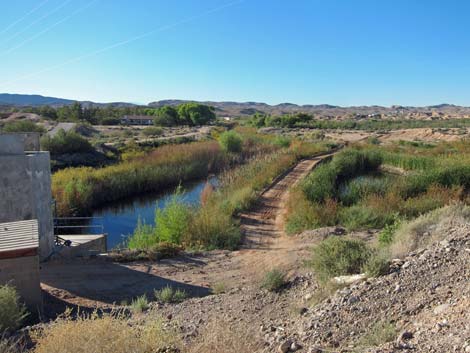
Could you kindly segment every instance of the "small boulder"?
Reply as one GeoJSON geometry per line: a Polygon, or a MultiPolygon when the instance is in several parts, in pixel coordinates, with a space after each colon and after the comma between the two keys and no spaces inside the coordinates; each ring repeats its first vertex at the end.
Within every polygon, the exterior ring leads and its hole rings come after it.
{"type": "Polygon", "coordinates": [[[286,340],[280,345],[278,351],[281,353],[288,353],[293,342],[292,340],[286,340]]]}

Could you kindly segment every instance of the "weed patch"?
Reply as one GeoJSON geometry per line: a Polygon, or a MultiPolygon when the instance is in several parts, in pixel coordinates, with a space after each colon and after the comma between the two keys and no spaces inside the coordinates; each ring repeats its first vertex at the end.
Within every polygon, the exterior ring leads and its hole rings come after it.
{"type": "Polygon", "coordinates": [[[323,241],[314,248],[310,264],[313,268],[318,278],[321,282],[326,282],[333,277],[342,275],[359,274],[371,256],[371,251],[363,241],[342,238],[334,236],[323,241]]]}
{"type": "Polygon", "coordinates": [[[356,347],[362,349],[370,348],[378,346],[393,341],[396,337],[398,333],[393,323],[385,322],[379,322],[372,327],[365,335],[361,337],[357,343],[356,347]]]}
{"type": "Polygon", "coordinates": [[[28,314],[24,306],[21,302],[16,290],[13,286],[7,284],[0,286],[0,335],[5,331],[10,330],[14,330],[18,328],[21,324],[28,314]]]}
{"type": "Polygon", "coordinates": [[[146,295],[142,295],[142,296],[136,298],[132,301],[130,306],[133,312],[136,313],[142,313],[148,310],[149,308],[149,303],[147,298],[146,295]]]}
{"type": "Polygon", "coordinates": [[[265,274],[262,282],[261,287],[270,291],[279,291],[285,286],[286,282],[285,273],[282,271],[278,269],[274,269],[269,271],[265,274]]]}
{"type": "Polygon", "coordinates": [[[187,293],[183,290],[177,289],[172,288],[174,287],[167,286],[160,290],[155,290],[154,292],[155,298],[161,302],[166,303],[176,303],[184,301],[187,297],[187,293]]]}

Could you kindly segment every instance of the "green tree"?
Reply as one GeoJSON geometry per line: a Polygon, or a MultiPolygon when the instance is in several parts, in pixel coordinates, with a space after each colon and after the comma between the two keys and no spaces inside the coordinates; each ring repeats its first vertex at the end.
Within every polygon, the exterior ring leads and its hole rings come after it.
{"type": "Polygon", "coordinates": [[[179,117],[178,112],[174,107],[170,106],[163,106],[158,109],[155,113],[155,115],[154,124],[160,126],[173,126],[177,125],[179,121],[179,117]]]}
{"type": "Polygon", "coordinates": [[[211,121],[215,120],[215,114],[212,107],[205,105],[197,103],[191,102],[193,103],[185,103],[178,106],[178,112],[180,119],[187,123],[191,125],[201,125],[209,123],[211,121]]]}

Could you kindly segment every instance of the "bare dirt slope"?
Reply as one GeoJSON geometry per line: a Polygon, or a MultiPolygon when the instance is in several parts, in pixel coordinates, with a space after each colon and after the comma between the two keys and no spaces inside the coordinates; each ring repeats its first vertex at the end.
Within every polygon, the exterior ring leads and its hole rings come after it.
{"type": "Polygon", "coordinates": [[[57,304],[57,299],[68,305],[78,305],[86,307],[105,307],[146,294],[151,298],[154,290],[170,285],[182,288],[193,295],[199,296],[207,294],[215,284],[223,284],[227,289],[243,287],[257,281],[267,270],[277,266],[291,271],[298,266],[301,253],[307,253],[312,241],[284,236],[282,223],[284,204],[287,198],[289,187],[301,180],[317,163],[327,156],[303,160],[283,176],[262,194],[256,207],[251,211],[241,215],[241,227],[245,237],[245,243],[241,250],[232,252],[224,251],[213,251],[202,254],[190,255],[158,262],[137,262],[129,264],[119,264],[97,259],[56,260],[42,265],[41,276],[43,289],[48,293],[52,307],[57,304]]]}

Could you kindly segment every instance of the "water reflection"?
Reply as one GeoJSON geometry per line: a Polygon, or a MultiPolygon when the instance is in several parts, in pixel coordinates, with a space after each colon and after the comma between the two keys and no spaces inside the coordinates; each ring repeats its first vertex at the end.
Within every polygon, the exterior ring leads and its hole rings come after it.
{"type": "MultiPolygon", "coordinates": [[[[131,199],[119,201],[97,210],[93,213],[93,217],[101,217],[92,222],[92,225],[99,225],[103,224],[104,232],[108,234],[107,244],[109,250],[123,243],[128,236],[133,233],[139,218],[147,224],[155,224],[155,212],[157,208],[164,208],[174,194],[175,188],[164,193],[140,195],[131,199]]],[[[192,205],[198,205],[200,201],[200,195],[207,181],[198,181],[200,182],[186,184],[182,187],[184,192],[179,197],[182,201],[192,205]]],[[[217,179],[213,177],[208,180],[213,186],[217,186],[217,179]]]]}

